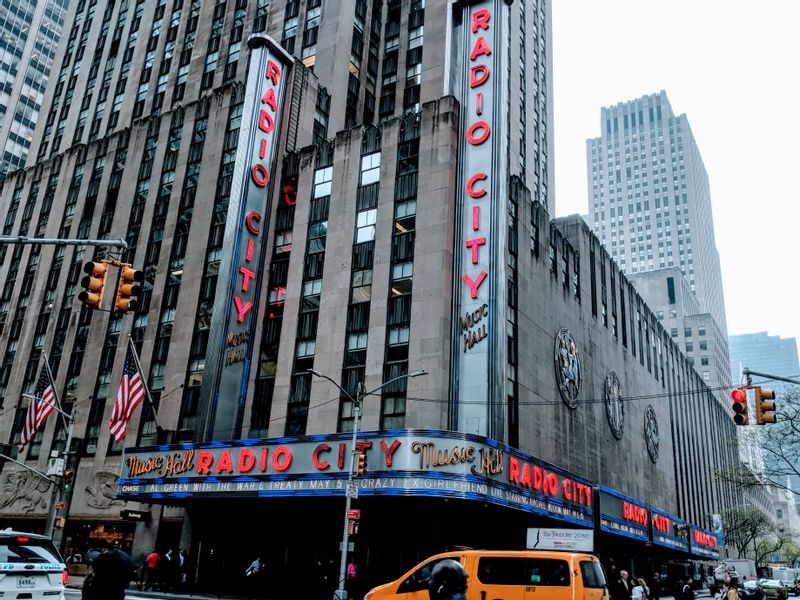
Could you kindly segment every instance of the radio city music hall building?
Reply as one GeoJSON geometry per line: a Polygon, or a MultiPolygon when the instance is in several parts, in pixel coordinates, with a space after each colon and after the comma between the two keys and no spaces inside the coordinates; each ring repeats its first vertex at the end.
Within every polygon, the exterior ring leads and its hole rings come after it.
{"type": "MultiPolygon", "coordinates": [[[[21,392],[31,391],[43,353],[49,357],[59,397],[76,414],[76,484],[67,504],[62,544],[131,543],[134,554],[184,544],[201,587],[214,588],[217,574],[238,574],[261,552],[277,573],[306,575],[315,561],[338,556],[354,413],[351,398],[308,370],[324,373],[354,396],[361,381],[368,390],[418,369],[429,374],[397,381],[364,398],[358,447],[366,455],[367,473],[356,479],[360,517],[353,547],[366,581],[381,581],[446,545],[524,548],[527,527],[594,528],[596,549],[605,560],[650,562],[712,558],[720,553],[707,516],[739,503],[735,490],[711,475],[736,464],[734,424],[583,221],[576,217],[553,219],[550,3],[539,1],[210,2],[133,0],[107,3],[86,1],[73,5],[33,148],[36,163],[4,180],[0,205],[7,235],[125,239],[129,246],[121,257],[146,273],[142,302],[132,317],[91,311],[77,301],[81,266],[101,249],[19,246],[0,247],[2,437],[16,441],[24,412],[15,403],[21,392]],[[158,411],[158,426],[147,403],[133,418],[123,445],[110,440],[107,426],[121,373],[127,334],[133,338],[158,411]]],[[[49,496],[25,471],[4,465],[1,522],[31,531],[42,527],[49,496]]],[[[23,458],[38,469],[65,443],[64,431],[52,418],[23,458]]]]}

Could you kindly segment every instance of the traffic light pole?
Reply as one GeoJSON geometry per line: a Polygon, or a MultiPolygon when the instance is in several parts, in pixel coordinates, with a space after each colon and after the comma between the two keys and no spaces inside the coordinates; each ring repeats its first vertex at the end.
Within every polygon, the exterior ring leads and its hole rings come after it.
{"type": "Polygon", "coordinates": [[[747,378],[747,385],[752,385],[751,376],[755,376],[762,377],[772,380],[777,381],[781,381],[791,383],[796,385],[800,385],[800,381],[780,376],[753,371],[745,367],[742,371],[742,375],[747,378]]]}
{"type": "Polygon", "coordinates": [[[328,380],[352,401],[354,419],[349,467],[347,482],[343,528],[338,586],[334,593],[333,600],[347,600],[347,593],[345,588],[347,560],[349,541],[349,515],[351,507],[351,500],[357,497],[357,489],[354,484],[354,474],[357,452],[357,437],[359,428],[361,405],[364,398],[377,392],[389,385],[402,379],[426,375],[427,371],[421,370],[401,375],[385,382],[381,385],[367,392],[364,387],[363,382],[358,383],[355,398],[330,377],[311,368],[308,372],[316,376],[328,380]]]}
{"type": "Polygon", "coordinates": [[[22,244],[45,245],[58,245],[91,246],[114,247],[123,250],[129,249],[126,241],[121,239],[117,240],[81,239],[57,238],[42,238],[23,236],[0,236],[0,244],[22,244]]]}
{"type": "Polygon", "coordinates": [[[69,415],[59,408],[56,408],[68,421],[68,426],[66,444],[63,453],[64,466],[61,477],[56,473],[53,488],[51,494],[51,498],[46,522],[44,535],[52,539],[54,533],[56,516],[58,511],[57,504],[61,499],[63,473],[69,466],[69,457],[75,422],[75,413],[69,415]]]}

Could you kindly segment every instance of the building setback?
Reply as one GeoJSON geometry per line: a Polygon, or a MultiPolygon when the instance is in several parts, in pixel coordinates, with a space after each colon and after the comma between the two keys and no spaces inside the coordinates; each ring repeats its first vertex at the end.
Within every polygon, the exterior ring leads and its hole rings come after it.
{"type": "MultiPolygon", "coordinates": [[[[125,2],[107,7],[78,2],[67,24],[87,33],[82,54],[98,65],[75,68],[77,50],[62,43],[57,63],[74,74],[53,84],[46,125],[36,133],[37,164],[3,182],[0,210],[14,235],[127,239],[122,257],[146,274],[140,306],[131,316],[91,311],[77,301],[83,264],[103,250],[8,245],[0,248],[0,395],[3,399],[0,438],[15,443],[24,413],[16,399],[31,390],[46,352],[63,405],[77,412],[75,480],[63,542],[78,550],[102,539],[131,543],[135,553],[184,544],[200,574],[241,573],[240,565],[263,551],[275,572],[306,576],[315,561],[337,554],[348,439],[354,423],[353,400],[308,370],[324,373],[353,395],[361,382],[368,389],[421,368],[429,374],[387,385],[363,402],[360,440],[369,445],[368,477],[359,480],[362,519],[355,552],[371,582],[397,576],[399,568],[449,544],[523,547],[526,527],[563,523],[589,527],[608,503],[658,509],[694,529],[690,540],[669,529],[682,558],[703,556],[707,516],[740,502],[735,488],[713,478],[714,469],[736,465],[733,424],[665,329],[584,222],[577,218],[552,220],[549,2],[485,2],[468,7],[418,2],[125,2]],[[279,69],[286,81],[276,163],[259,230],[264,250],[252,328],[239,337],[222,336],[214,300],[231,296],[226,271],[236,276],[231,193],[252,166],[236,162],[238,139],[252,131],[245,90],[249,34],[265,31],[295,57],[279,69]],[[135,413],[123,444],[113,443],[107,428],[130,334],[158,409],[158,426],[148,403],[135,413]],[[451,463],[408,463],[392,469],[393,439],[399,456],[422,439],[448,449],[483,450],[475,471],[453,472],[451,463]],[[490,371],[470,371],[467,360],[485,351],[494,362],[491,376],[504,395],[480,395],[458,384],[490,371]],[[494,47],[501,73],[478,99],[483,31],[511,41],[494,47]],[[242,401],[215,392],[210,374],[249,364],[242,401]],[[465,159],[484,135],[499,147],[485,171],[467,172],[465,159]],[[169,471],[160,483],[135,458],[165,452],[169,471]],[[462,311],[467,274],[477,307],[462,311]],[[542,499],[542,468],[555,486],[542,499]],[[601,485],[598,508],[583,490],[601,485]],[[226,448],[234,448],[241,462],[226,467],[226,448]],[[491,114],[466,127],[492,101],[491,114]],[[492,251],[485,271],[470,270],[487,256],[492,251]],[[259,447],[258,468],[245,450],[259,447]],[[254,470],[253,480],[225,480],[254,470]]],[[[27,473],[5,466],[0,477],[22,491],[0,505],[2,522],[41,529],[49,495],[27,473]]],[[[53,418],[22,457],[39,469],[66,440],[58,421],[53,418]]],[[[627,537],[607,524],[600,534],[619,562],[642,559],[647,536],[627,537]]]]}

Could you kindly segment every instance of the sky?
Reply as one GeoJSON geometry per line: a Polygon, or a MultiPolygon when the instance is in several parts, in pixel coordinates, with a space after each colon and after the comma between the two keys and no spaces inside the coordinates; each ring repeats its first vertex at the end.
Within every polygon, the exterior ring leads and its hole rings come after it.
{"type": "Polygon", "coordinates": [[[585,140],[600,136],[600,108],[665,90],[676,115],[686,113],[709,176],[717,247],[720,255],[729,335],[766,331],[773,335],[800,338],[800,94],[800,0],[669,0],[553,0],[555,201],[557,216],[588,212],[585,140]]]}

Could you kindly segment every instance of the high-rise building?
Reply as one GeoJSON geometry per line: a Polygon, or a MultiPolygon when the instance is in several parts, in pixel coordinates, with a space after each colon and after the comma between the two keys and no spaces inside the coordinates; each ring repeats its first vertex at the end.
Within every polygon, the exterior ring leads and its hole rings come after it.
{"type": "MultiPolygon", "coordinates": [[[[742,372],[744,368],[781,377],[800,379],[800,363],[798,359],[797,343],[795,338],[783,338],[778,335],[770,335],[766,331],[754,333],[729,336],[730,358],[730,367],[732,380],[738,384],[741,380],[742,372]]],[[[779,388],[785,388],[792,384],[776,381],[769,381],[770,385],[779,388]]],[[[767,381],[764,377],[753,376],[753,382],[757,383],[767,381]]]]}
{"type": "MultiPolygon", "coordinates": [[[[108,540],[132,543],[136,553],[166,544],[186,546],[203,588],[264,552],[275,575],[275,596],[294,581],[293,597],[310,597],[314,565],[339,554],[345,494],[353,503],[348,525],[362,571],[376,583],[448,544],[522,547],[526,527],[566,524],[592,529],[618,562],[643,568],[652,541],[654,558],[717,556],[706,517],[740,501],[736,488],[713,478],[714,469],[736,464],[722,439],[733,434],[734,425],[644,301],[580,218],[552,219],[549,1],[424,2],[420,0],[272,1],[133,0],[103,5],[87,0],[71,8],[68,39],[60,48],[44,124],[36,133],[34,167],[7,179],[0,190],[0,212],[13,235],[126,240],[126,249],[19,245],[0,247],[0,437],[15,443],[26,413],[18,398],[34,390],[43,359],[48,358],[62,403],[78,413],[64,538],[78,550],[108,540]],[[131,263],[145,274],[138,306],[130,314],[91,309],[78,300],[84,263],[105,258],[131,263]],[[130,335],[152,396],[135,411],[122,444],[109,437],[109,426],[130,335]],[[351,462],[365,463],[366,472],[352,478],[351,462]]],[[[5,466],[0,487],[21,490],[0,503],[3,522],[41,528],[49,496],[26,471],[5,466]]],[[[63,424],[52,418],[19,458],[40,469],[66,444],[63,424]]],[[[119,274],[111,266],[101,307],[110,308],[119,274]]]]}
{"type": "Polygon", "coordinates": [[[67,11],[68,0],[3,0],[0,11],[0,180],[10,171],[24,167],[40,111],[45,101],[45,93],[67,11]]]}
{"type": "Polygon", "coordinates": [[[601,137],[587,140],[587,158],[590,224],[621,269],[635,282],[638,290],[684,350],[697,371],[725,405],[729,386],[727,332],[719,257],[716,249],[708,177],[686,115],[675,115],[666,94],[662,92],[601,109],[601,137]]]}

